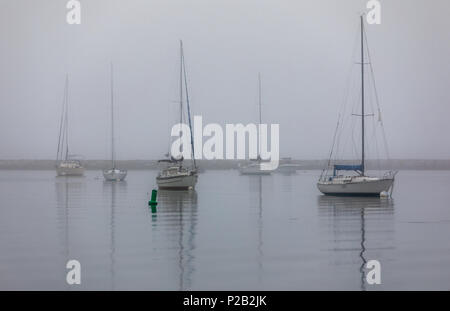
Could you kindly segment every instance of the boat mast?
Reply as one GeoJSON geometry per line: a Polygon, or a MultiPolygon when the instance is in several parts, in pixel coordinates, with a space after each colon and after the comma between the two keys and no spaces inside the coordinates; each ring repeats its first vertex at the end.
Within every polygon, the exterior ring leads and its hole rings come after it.
{"type": "Polygon", "coordinates": [[[182,44],[182,40],[181,42],[181,51],[182,71],[184,74],[184,83],[186,95],[187,112],[190,132],[191,144],[191,152],[193,163],[194,168],[196,169],[195,151],[194,146],[194,142],[192,126],[190,110],[189,94],[188,90],[187,81],[187,76],[185,64],[184,55],[182,44]]]}
{"type": "Polygon", "coordinates": [[[115,158],[114,131],[114,94],[113,90],[114,86],[113,66],[112,61],[110,65],[111,79],[110,83],[111,87],[111,155],[112,165],[112,169],[115,170],[115,158]]]}
{"type": "Polygon", "coordinates": [[[180,121],[180,134],[181,136],[182,126],[182,120],[183,112],[182,114],[183,106],[183,44],[181,39],[180,41],[180,82],[180,121]]]}
{"type": "Polygon", "coordinates": [[[65,161],[67,161],[69,156],[69,152],[68,133],[68,127],[69,129],[68,120],[68,109],[69,105],[68,101],[69,85],[69,78],[67,74],[66,76],[66,87],[65,100],[66,104],[65,117],[65,140],[66,144],[65,157],[65,161]]]}
{"type": "Polygon", "coordinates": [[[365,99],[364,78],[364,28],[363,15],[360,16],[361,26],[361,87],[362,85],[361,92],[362,92],[361,96],[362,114],[361,112],[362,140],[362,151],[361,172],[364,177],[365,171],[365,116],[364,103],[365,99]]]}
{"type": "Polygon", "coordinates": [[[258,129],[259,127],[258,134],[258,155],[257,157],[259,161],[262,158],[260,157],[261,151],[261,135],[260,130],[261,132],[262,116],[261,109],[262,105],[261,90],[261,75],[262,74],[258,73],[258,92],[259,118],[259,124],[258,129]]]}
{"type": "Polygon", "coordinates": [[[56,160],[57,162],[63,160],[64,149],[65,131],[65,117],[66,103],[67,83],[67,75],[66,73],[66,78],[65,80],[63,96],[62,107],[60,122],[57,153],[56,160]]]}

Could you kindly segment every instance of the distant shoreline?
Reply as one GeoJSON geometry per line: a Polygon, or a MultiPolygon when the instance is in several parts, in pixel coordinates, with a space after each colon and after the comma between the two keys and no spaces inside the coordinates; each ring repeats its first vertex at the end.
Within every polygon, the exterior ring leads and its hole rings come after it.
{"type": "MultiPolygon", "coordinates": [[[[429,159],[425,160],[417,159],[393,159],[389,160],[366,160],[367,169],[398,170],[450,170],[450,160],[435,160],[429,159]]],[[[55,169],[55,160],[22,160],[0,160],[0,170],[51,170],[55,169]]],[[[198,160],[197,163],[201,170],[209,170],[213,169],[218,170],[237,169],[240,162],[241,163],[246,161],[230,160],[198,160]]],[[[131,170],[154,170],[160,168],[157,160],[121,160],[116,163],[121,168],[131,170]]],[[[293,159],[287,162],[301,165],[301,169],[308,170],[318,170],[322,169],[326,166],[327,160],[299,160],[293,159]]],[[[83,160],[83,164],[87,170],[101,170],[110,166],[111,160],[83,160]]],[[[343,164],[351,162],[349,161],[342,161],[343,164]]],[[[280,163],[286,163],[283,159],[280,163]]]]}

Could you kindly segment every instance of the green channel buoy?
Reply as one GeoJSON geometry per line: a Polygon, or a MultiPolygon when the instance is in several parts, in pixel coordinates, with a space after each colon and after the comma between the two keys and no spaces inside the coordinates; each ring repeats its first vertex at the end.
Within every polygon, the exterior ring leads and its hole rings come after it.
{"type": "Polygon", "coordinates": [[[148,203],[149,206],[152,207],[152,212],[154,208],[155,210],[158,203],[157,202],[157,191],[158,190],[154,189],[152,191],[151,199],[148,203]]]}

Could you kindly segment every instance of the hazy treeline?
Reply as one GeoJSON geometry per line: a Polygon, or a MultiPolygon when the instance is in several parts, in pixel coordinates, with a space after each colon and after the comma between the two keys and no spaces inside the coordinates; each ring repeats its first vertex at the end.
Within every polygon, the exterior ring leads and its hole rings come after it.
{"type": "MultiPolygon", "coordinates": [[[[403,159],[392,159],[390,160],[367,160],[366,164],[368,169],[397,170],[450,170],[450,160],[433,160],[429,159],[425,160],[403,159]]],[[[33,170],[49,170],[55,168],[55,160],[0,160],[0,169],[33,170]]],[[[245,161],[231,160],[197,160],[197,164],[200,170],[217,169],[217,170],[234,169],[238,167],[239,163],[245,161]]],[[[116,163],[123,169],[133,170],[158,169],[165,164],[158,164],[158,160],[123,160],[116,163]]],[[[281,163],[292,163],[301,165],[303,170],[311,170],[322,169],[326,166],[327,160],[292,160],[288,161],[281,161],[281,163]]],[[[84,160],[83,165],[90,170],[99,170],[104,169],[110,166],[110,160],[84,160]]],[[[340,161],[341,164],[352,163],[355,161],[340,161]]]]}

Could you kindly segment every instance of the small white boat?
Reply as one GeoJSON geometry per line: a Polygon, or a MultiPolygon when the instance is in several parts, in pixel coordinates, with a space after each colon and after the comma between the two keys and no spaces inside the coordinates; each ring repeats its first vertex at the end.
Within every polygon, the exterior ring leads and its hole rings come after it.
{"type": "MultiPolygon", "coordinates": [[[[270,175],[274,170],[270,170],[264,169],[264,165],[262,160],[260,156],[261,153],[260,148],[261,144],[260,137],[260,133],[258,133],[258,150],[257,159],[253,159],[248,163],[243,164],[239,164],[238,168],[240,172],[240,174],[245,175],[270,175]]],[[[258,96],[259,120],[259,124],[262,124],[262,117],[261,108],[262,104],[261,89],[261,76],[262,75],[258,74],[258,96]]]]}
{"type": "Polygon", "coordinates": [[[106,181],[123,181],[127,175],[127,171],[126,170],[114,169],[108,169],[103,171],[103,175],[106,181]]]}
{"type": "Polygon", "coordinates": [[[160,172],[156,179],[159,190],[160,189],[183,190],[194,189],[197,182],[198,176],[196,171],[178,166],[170,166],[160,172]]]}
{"type": "MultiPolygon", "coordinates": [[[[318,189],[325,195],[346,196],[379,196],[388,192],[392,189],[394,182],[396,172],[388,172],[382,177],[371,177],[366,175],[365,150],[365,118],[374,115],[365,113],[365,66],[369,64],[371,67],[371,62],[365,62],[364,43],[365,41],[364,20],[362,15],[360,19],[361,26],[360,30],[361,36],[361,59],[360,63],[361,69],[361,112],[357,114],[353,113],[353,116],[361,117],[361,162],[356,165],[336,165],[331,166],[331,159],[334,149],[334,142],[328,163],[328,167],[323,172],[317,184],[318,189]],[[357,175],[350,175],[344,176],[339,174],[340,171],[352,171],[357,175]],[[331,170],[333,175],[328,175],[331,170]]],[[[379,115],[379,120],[382,127],[381,117],[379,115]]],[[[388,146],[386,140],[384,145],[388,146]]],[[[336,131],[335,138],[337,133],[336,131]]]]}
{"type": "MultiPolygon", "coordinates": [[[[172,190],[185,190],[194,189],[197,182],[198,176],[196,162],[194,156],[194,143],[193,136],[191,136],[191,142],[192,166],[191,168],[183,167],[184,160],[182,157],[178,159],[171,156],[169,151],[166,155],[169,159],[160,160],[159,163],[168,163],[168,166],[161,170],[156,179],[157,184],[159,189],[172,190]]],[[[184,93],[186,96],[186,102],[187,114],[189,122],[189,127],[192,133],[190,106],[186,75],[187,77],[184,60],[183,44],[180,40],[180,99],[179,103],[180,115],[180,119],[179,124],[183,123],[183,107],[184,99],[183,101],[184,93]]]]}
{"type": "Polygon", "coordinates": [[[60,124],[59,136],[56,161],[56,170],[57,176],[84,176],[84,168],[80,160],[74,159],[69,153],[69,142],[68,144],[69,136],[68,130],[69,128],[68,123],[69,119],[68,117],[69,95],[69,83],[68,74],[66,76],[63,101],[61,117],[60,124]]]}
{"type": "Polygon", "coordinates": [[[57,176],[83,176],[84,174],[84,168],[79,160],[72,160],[68,159],[60,162],[56,165],[57,176]]]}
{"type": "Polygon", "coordinates": [[[111,168],[103,171],[103,176],[106,181],[122,181],[126,178],[127,174],[127,170],[123,170],[116,168],[115,153],[114,127],[114,95],[113,88],[114,90],[113,70],[113,66],[111,63],[111,168]]]}

